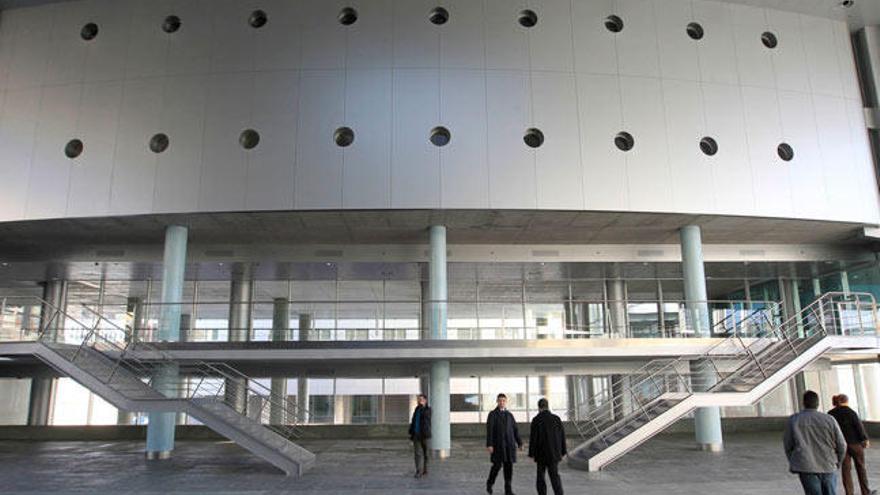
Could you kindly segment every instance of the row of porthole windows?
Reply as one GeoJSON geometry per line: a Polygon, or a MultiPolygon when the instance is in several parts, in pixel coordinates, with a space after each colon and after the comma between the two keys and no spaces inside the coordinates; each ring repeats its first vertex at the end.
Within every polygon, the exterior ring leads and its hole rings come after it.
{"type": "MultiPolygon", "coordinates": [[[[428,12],[428,19],[433,25],[444,25],[450,18],[449,11],[442,7],[436,7],[428,12]]],[[[526,28],[532,28],[538,24],[538,16],[535,11],[526,9],[520,12],[517,19],[519,24],[526,28]]],[[[261,28],[268,23],[268,15],[264,10],[253,10],[248,19],[248,24],[255,29],[261,28]]],[[[354,24],[358,18],[358,13],[354,8],[346,7],[341,9],[337,17],[339,23],[346,26],[354,24]]],[[[624,21],[619,15],[610,15],[604,19],[604,28],[613,33],[618,33],[624,30],[624,21]]],[[[169,15],[164,20],[161,27],[163,31],[170,34],[178,31],[182,25],[181,19],[175,15],[169,15]]],[[[692,40],[700,40],[705,36],[705,30],[699,22],[691,22],[686,25],[685,32],[692,40]]],[[[81,30],[81,38],[87,41],[93,39],[98,36],[99,29],[97,24],[89,21],[81,30]]],[[[761,42],[768,48],[772,49],[778,47],[778,39],[773,32],[767,31],[761,34],[761,42]]]]}
{"type": "MultiPolygon", "coordinates": [[[[349,127],[339,127],[334,131],[333,140],[338,147],[348,147],[355,141],[355,131],[349,127]]],[[[441,147],[447,145],[452,139],[451,133],[448,128],[441,126],[432,128],[429,134],[429,141],[436,146],[441,147]]],[[[239,145],[247,151],[256,148],[260,141],[260,135],[255,129],[246,129],[239,135],[239,145]]],[[[170,138],[165,133],[157,133],[151,137],[148,143],[148,148],[156,154],[164,152],[170,145],[170,138]]],[[[545,138],[543,132],[537,128],[530,128],[525,131],[523,138],[525,145],[531,148],[539,148],[544,142],[545,138]]],[[[635,148],[635,139],[629,132],[621,131],[614,138],[614,144],[620,151],[627,152],[635,148]]],[[[719,147],[717,142],[713,137],[706,136],[701,139],[698,144],[701,151],[708,156],[713,156],[718,153],[719,147]]],[[[84,143],[79,139],[72,139],[65,146],[64,153],[69,159],[74,159],[80,156],[84,149],[84,143]]],[[[783,142],[778,145],[777,152],[779,158],[785,161],[791,161],[794,157],[794,149],[787,143],[783,142]]]]}

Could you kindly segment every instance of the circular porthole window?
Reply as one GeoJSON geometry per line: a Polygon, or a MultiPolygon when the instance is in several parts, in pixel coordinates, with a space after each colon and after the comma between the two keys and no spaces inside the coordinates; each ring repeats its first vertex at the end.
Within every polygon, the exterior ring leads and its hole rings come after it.
{"type": "Polygon", "coordinates": [[[702,25],[696,22],[692,22],[687,25],[686,30],[687,34],[691,39],[695,40],[699,40],[703,38],[705,33],[702,25]]]}
{"type": "Polygon", "coordinates": [[[96,23],[91,22],[84,25],[81,30],[80,34],[82,39],[88,41],[92,40],[98,35],[99,29],[96,23]]]}
{"type": "Polygon", "coordinates": [[[70,159],[74,159],[80,156],[84,150],[84,146],[83,142],[79,139],[72,139],[65,145],[64,152],[65,156],[70,159]]]}
{"type": "Polygon", "coordinates": [[[334,133],[334,141],[337,146],[342,147],[347,147],[351,145],[354,141],[355,137],[354,132],[351,128],[347,127],[339,127],[334,133]]]}
{"type": "Polygon", "coordinates": [[[534,11],[530,10],[524,10],[519,13],[518,17],[518,21],[520,25],[526,28],[530,28],[535,26],[538,21],[538,16],[534,11]]]}
{"type": "Polygon", "coordinates": [[[624,23],[621,17],[614,15],[610,15],[605,19],[604,24],[607,30],[613,33],[618,33],[622,31],[624,27],[624,23]]]}
{"type": "Polygon", "coordinates": [[[761,34],[761,40],[765,47],[772,49],[776,48],[778,45],[778,40],[775,34],[768,31],[761,34]]]}
{"type": "Polygon", "coordinates": [[[157,133],[150,138],[149,145],[149,149],[154,153],[158,154],[164,152],[168,147],[170,143],[169,139],[167,135],[163,133],[157,133]]]}
{"type": "Polygon", "coordinates": [[[634,146],[634,139],[632,135],[628,132],[622,131],[617,134],[614,139],[614,143],[617,148],[622,151],[626,152],[631,150],[634,146]]]}
{"type": "Polygon", "coordinates": [[[794,156],[794,151],[791,145],[784,143],[779,144],[777,148],[777,154],[782,160],[787,162],[793,160],[794,156]]]}
{"type": "Polygon", "coordinates": [[[261,10],[256,10],[251,13],[248,22],[251,27],[256,29],[261,28],[266,25],[268,21],[268,17],[265,11],[261,10]]]}
{"type": "Polygon", "coordinates": [[[338,19],[339,23],[346,26],[354,24],[358,20],[358,15],[356,10],[350,7],[344,7],[338,15],[338,19]]]}
{"type": "Polygon", "coordinates": [[[442,25],[446,23],[449,19],[449,12],[445,8],[441,7],[435,7],[429,14],[429,21],[433,24],[438,25],[442,25]]]}
{"type": "Polygon", "coordinates": [[[246,129],[240,134],[239,141],[240,145],[246,150],[250,150],[254,148],[259,144],[260,140],[260,136],[258,132],[252,129],[246,129]]]}
{"type": "Polygon", "coordinates": [[[523,139],[526,145],[531,148],[537,148],[541,146],[544,142],[545,137],[542,131],[536,128],[529,128],[524,135],[523,139]]]}
{"type": "Polygon", "coordinates": [[[706,136],[708,137],[703,137],[700,141],[699,146],[701,150],[705,155],[710,156],[715,155],[718,151],[718,146],[717,142],[714,138],[706,136]]]}
{"type": "Polygon", "coordinates": [[[429,141],[436,146],[441,147],[446,145],[450,142],[451,138],[451,133],[447,128],[440,126],[431,129],[429,141]]]}
{"type": "Polygon", "coordinates": [[[164,20],[162,26],[162,30],[166,33],[170,34],[175,32],[179,30],[181,26],[181,21],[179,17],[175,15],[168,15],[164,20]]]}

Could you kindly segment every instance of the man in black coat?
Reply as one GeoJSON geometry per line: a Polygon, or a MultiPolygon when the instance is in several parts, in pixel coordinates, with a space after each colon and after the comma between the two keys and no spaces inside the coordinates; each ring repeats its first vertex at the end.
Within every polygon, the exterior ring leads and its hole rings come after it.
{"type": "Polygon", "coordinates": [[[828,412],[837,422],[844,436],[847,445],[845,458],[841,466],[844,490],[846,495],[854,495],[854,486],[852,476],[852,467],[854,463],[862,495],[877,495],[877,490],[870,490],[865,461],[865,449],[870,446],[868,435],[857,413],[849,407],[847,394],[834,396],[837,400],[833,409],[828,412]]]}
{"type": "Polygon", "coordinates": [[[505,485],[505,495],[513,495],[511,483],[513,471],[513,465],[516,461],[516,450],[522,448],[522,443],[518,431],[515,418],[506,408],[507,398],[505,394],[498,394],[496,401],[497,407],[488,414],[487,421],[486,446],[492,463],[486,487],[489,494],[493,494],[493,487],[499,471],[503,466],[505,485]]]}
{"type": "Polygon", "coordinates": [[[409,428],[409,436],[413,443],[415,465],[416,469],[415,476],[417,478],[427,475],[428,451],[428,441],[431,437],[431,409],[427,404],[427,399],[424,394],[420,394],[417,398],[418,404],[413,413],[409,428]]]}
{"type": "Polygon", "coordinates": [[[564,430],[561,420],[558,416],[550,412],[548,402],[544,397],[538,401],[539,412],[533,419],[531,423],[529,449],[528,454],[537,464],[537,476],[536,487],[539,495],[546,495],[547,489],[545,478],[546,471],[549,475],[554,495],[563,495],[563,488],[558,472],[558,464],[567,453],[567,448],[564,430]]]}

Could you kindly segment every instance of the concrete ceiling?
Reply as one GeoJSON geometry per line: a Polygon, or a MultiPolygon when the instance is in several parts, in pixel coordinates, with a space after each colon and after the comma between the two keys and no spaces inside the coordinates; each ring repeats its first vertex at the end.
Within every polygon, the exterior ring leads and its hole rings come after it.
{"type": "MultiPolygon", "coordinates": [[[[880,24],[880,0],[853,0],[851,7],[843,7],[844,0],[719,0],[725,2],[743,4],[801,13],[822,17],[838,19],[847,21],[852,30],[856,30],[866,25],[880,24]]],[[[0,0],[0,10],[5,9],[34,6],[71,0],[0,0]]]]}

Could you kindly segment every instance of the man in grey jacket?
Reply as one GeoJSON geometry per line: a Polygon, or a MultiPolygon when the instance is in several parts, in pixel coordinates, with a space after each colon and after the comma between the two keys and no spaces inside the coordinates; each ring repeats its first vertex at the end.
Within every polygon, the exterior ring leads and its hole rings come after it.
{"type": "Polygon", "coordinates": [[[836,474],[846,454],[846,441],[835,419],[831,416],[818,411],[819,397],[814,391],[807,391],[803,397],[804,410],[789,417],[784,434],[784,446],[791,473],[798,474],[806,495],[835,495],[837,480],[836,474]]]}

